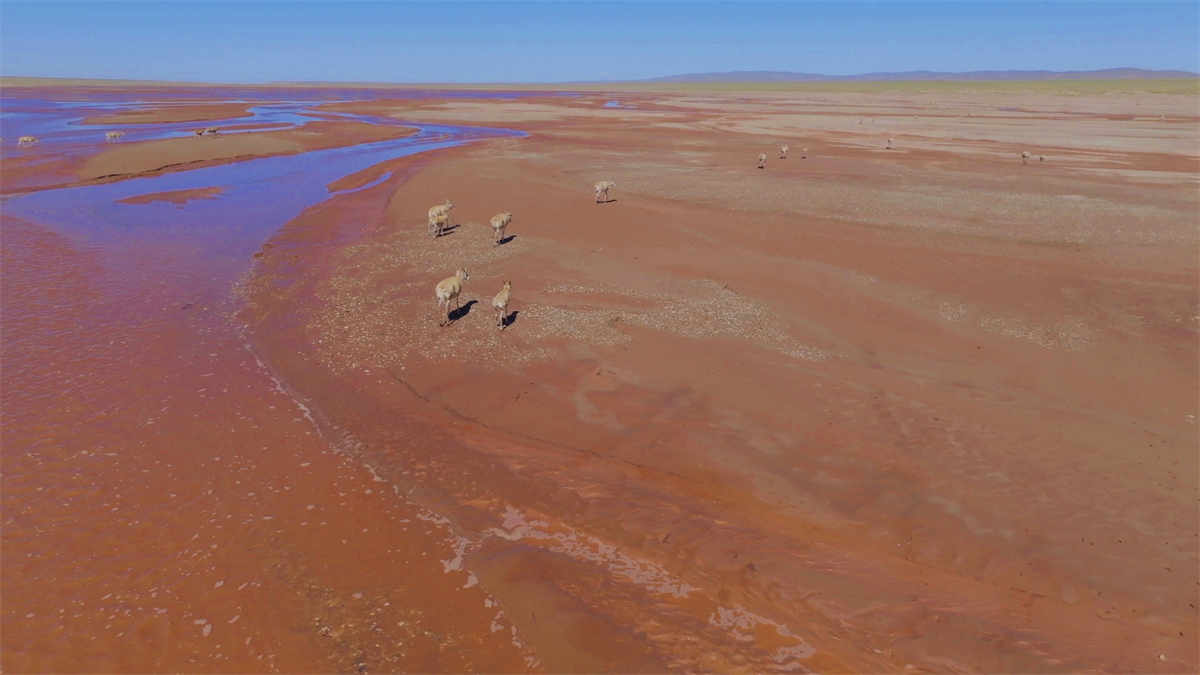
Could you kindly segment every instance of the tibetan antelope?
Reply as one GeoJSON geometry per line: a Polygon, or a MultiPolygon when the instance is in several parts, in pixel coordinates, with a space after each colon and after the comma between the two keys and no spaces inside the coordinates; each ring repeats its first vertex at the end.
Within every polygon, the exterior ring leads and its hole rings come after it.
{"type": "Polygon", "coordinates": [[[496,295],[492,301],[492,306],[497,312],[496,322],[502,331],[505,327],[505,323],[508,316],[507,308],[510,299],[511,281],[505,281],[501,291],[496,295]]]}
{"type": "Polygon", "coordinates": [[[453,302],[455,311],[459,310],[459,299],[462,289],[463,283],[470,279],[466,270],[461,268],[456,271],[455,275],[443,280],[436,285],[435,294],[438,301],[439,312],[444,304],[447,313],[446,320],[438,322],[440,326],[448,325],[450,321],[450,303],[453,302]]]}
{"type": "Polygon", "coordinates": [[[435,239],[441,237],[449,225],[449,218],[448,213],[443,212],[439,212],[430,217],[429,222],[429,232],[435,239]]]}
{"type": "Polygon", "coordinates": [[[428,215],[431,219],[440,214],[448,214],[448,212],[454,208],[453,202],[448,198],[445,203],[445,204],[433,206],[428,211],[428,215]]]}
{"type": "Polygon", "coordinates": [[[606,180],[597,182],[594,187],[595,189],[596,203],[601,203],[601,196],[605,197],[602,202],[606,203],[610,201],[609,194],[609,190],[617,186],[616,185],[615,181],[608,181],[606,180]]]}
{"type": "Polygon", "coordinates": [[[498,246],[505,239],[505,230],[512,220],[512,212],[505,212],[493,216],[490,222],[494,230],[494,246],[498,246]]]}

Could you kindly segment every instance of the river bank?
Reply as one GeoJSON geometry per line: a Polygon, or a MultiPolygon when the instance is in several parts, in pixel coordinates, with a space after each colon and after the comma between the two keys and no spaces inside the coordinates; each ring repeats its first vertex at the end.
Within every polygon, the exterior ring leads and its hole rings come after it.
{"type": "MultiPolygon", "coordinates": [[[[985,95],[897,100],[858,94],[797,102],[787,96],[647,96],[508,101],[380,101],[330,105],[328,109],[523,127],[530,136],[440,152],[348,218],[331,205],[283,228],[247,283],[244,319],[266,359],[356,456],[419,503],[447,518],[464,542],[464,565],[512,614],[517,627],[547,670],[780,669],[874,671],[957,668],[1002,672],[1095,669],[1167,671],[1190,667],[1196,632],[1194,558],[1195,443],[1195,157],[1170,151],[1152,116],[1131,117],[1102,97],[1073,101],[1070,122],[1053,119],[1061,98],[1028,96],[1015,108],[985,95]],[[431,288],[461,265],[469,271],[462,316],[440,328],[431,288]],[[425,236],[424,211],[449,197],[455,201],[452,233],[436,241],[425,236]],[[505,280],[513,282],[513,321],[501,332],[488,304],[505,280]],[[488,219],[512,210],[511,241],[493,248],[488,219]],[[590,186],[598,179],[616,179],[615,200],[596,205],[590,186]],[[1025,146],[1048,160],[1022,164],[1025,146]]],[[[1155,100],[1175,116],[1176,98],[1155,100]]],[[[1195,125],[1161,129],[1194,136],[1195,125]]]]}

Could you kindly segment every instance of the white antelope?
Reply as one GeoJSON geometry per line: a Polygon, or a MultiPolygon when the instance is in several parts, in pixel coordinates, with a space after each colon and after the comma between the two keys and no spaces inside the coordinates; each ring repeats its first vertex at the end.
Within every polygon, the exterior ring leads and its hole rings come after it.
{"type": "Polygon", "coordinates": [[[788,150],[790,148],[786,145],[782,145],[784,146],[781,146],[781,159],[786,159],[788,150]]]}
{"type": "Polygon", "coordinates": [[[193,133],[195,137],[195,138],[199,139],[203,138],[205,134],[205,130],[194,130],[193,133]]]}
{"type": "Polygon", "coordinates": [[[609,201],[609,190],[617,186],[616,185],[615,181],[606,181],[600,181],[595,184],[596,203],[601,203],[601,195],[603,195],[605,203],[609,201]]]}
{"type": "Polygon", "coordinates": [[[808,150],[807,148],[803,148],[802,151],[802,159],[806,159],[807,154],[808,150]]]}
{"type": "Polygon", "coordinates": [[[893,145],[893,139],[889,138],[887,141],[887,149],[892,149],[893,145]]]}
{"type": "Polygon", "coordinates": [[[21,136],[18,140],[18,147],[22,147],[32,145],[36,143],[40,143],[40,139],[34,136],[21,136]]]}
{"type": "Polygon", "coordinates": [[[209,127],[204,129],[203,133],[213,136],[220,135],[220,127],[209,127]]]}
{"type": "Polygon", "coordinates": [[[1027,164],[1028,161],[1031,157],[1031,153],[1027,151],[1023,151],[1021,154],[1022,160],[1023,160],[1023,164],[1027,164]]]}
{"type": "Polygon", "coordinates": [[[765,163],[767,159],[766,154],[760,154],[758,157],[759,164],[758,167],[760,169],[765,169],[765,163]]]}
{"type": "Polygon", "coordinates": [[[429,233],[435,238],[441,237],[449,224],[449,218],[448,213],[440,212],[430,217],[429,222],[429,233]]]}
{"type": "Polygon", "coordinates": [[[120,142],[120,138],[124,135],[124,132],[118,131],[110,131],[105,133],[106,142],[111,143],[116,143],[120,142]]]}
{"type": "Polygon", "coordinates": [[[439,312],[444,304],[447,314],[446,321],[440,321],[439,325],[443,326],[448,325],[450,314],[450,303],[453,302],[455,311],[459,309],[459,299],[464,281],[469,280],[469,276],[465,269],[459,268],[454,276],[443,280],[436,285],[435,294],[438,301],[439,312]]]}
{"type": "Polygon", "coordinates": [[[498,246],[505,239],[505,230],[512,220],[512,212],[505,212],[493,216],[490,222],[494,230],[494,246],[498,246]]]}
{"type": "Polygon", "coordinates": [[[508,315],[507,308],[510,298],[511,281],[504,281],[502,290],[496,295],[492,301],[492,307],[496,309],[497,313],[497,325],[503,330],[505,327],[505,322],[508,315]]]}

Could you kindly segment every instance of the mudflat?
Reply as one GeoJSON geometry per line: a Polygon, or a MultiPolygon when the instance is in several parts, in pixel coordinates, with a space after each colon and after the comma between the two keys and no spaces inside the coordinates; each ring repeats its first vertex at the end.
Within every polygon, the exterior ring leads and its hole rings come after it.
{"type": "MultiPolygon", "coordinates": [[[[387,160],[329,182],[317,202],[255,244],[219,245],[193,261],[188,246],[132,236],[107,257],[31,221],[5,219],[6,402],[5,511],[22,515],[4,526],[4,668],[11,670],[283,670],[501,672],[1195,672],[1200,641],[1200,470],[1195,417],[1200,406],[1199,121],[1191,95],[892,88],[881,91],[594,91],[495,98],[360,96],[319,110],[526,132],[387,160]],[[455,312],[440,311],[433,288],[461,267],[470,272],[455,312]],[[452,199],[444,236],[430,237],[427,211],[452,199]],[[78,354],[72,386],[50,390],[64,354],[78,354]],[[70,436],[55,432],[82,409],[96,423],[70,436]],[[500,324],[490,301],[511,280],[513,297],[500,324]],[[506,239],[495,246],[490,218],[512,211],[506,239]],[[92,557],[86,578],[60,550],[92,557]],[[606,200],[593,190],[599,180],[616,181],[606,200]],[[86,323],[92,331],[42,330],[86,323]]],[[[179,148],[209,146],[220,163],[252,144],[262,155],[365,143],[376,137],[345,122],[311,122],[291,130],[118,144],[71,163],[88,171],[150,171],[179,148]]],[[[126,197],[121,208],[168,208],[179,228],[226,197],[224,182],[126,197]]],[[[229,213],[234,231],[259,215],[229,213]]]]}

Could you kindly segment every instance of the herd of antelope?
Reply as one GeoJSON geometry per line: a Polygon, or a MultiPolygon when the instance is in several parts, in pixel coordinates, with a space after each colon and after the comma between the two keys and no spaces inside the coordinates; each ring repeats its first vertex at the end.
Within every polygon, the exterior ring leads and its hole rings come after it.
{"type": "MultiPolygon", "coordinates": [[[[445,318],[439,318],[439,326],[447,326],[452,322],[451,316],[460,309],[460,297],[463,285],[470,278],[468,272],[463,268],[459,268],[454,275],[438,282],[435,288],[435,298],[438,302],[439,316],[445,311],[445,318]]],[[[435,239],[441,237],[449,227],[449,213],[454,207],[453,200],[447,199],[445,203],[433,206],[428,211],[428,231],[435,239]]],[[[508,307],[511,295],[512,281],[504,281],[502,288],[490,303],[496,313],[495,323],[502,331],[506,326],[509,318],[508,307]]],[[[505,233],[513,217],[512,211],[494,215],[490,222],[494,232],[493,246],[499,246],[507,240],[505,233]]],[[[617,185],[614,181],[601,181],[595,184],[596,203],[605,203],[610,202],[609,191],[617,185]]]]}
{"type": "MultiPolygon", "coordinates": [[[[757,156],[759,169],[765,169],[767,158],[766,153],[761,153],[757,156]]],[[[1029,151],[1023,151],[1020,155],[1024,165],[1034,156],[1029,151]]],[[[781,154],[780,159],[787,159],[787,155],[790,147],[786,144],[781,146],[780,150],[781,154]]],[[[890,150],[894,148],[894,139],[887,138],[885,149],[890,150]]],[[[806,160],[808,150],[807,148],[803,148],[801,158],[806,160]]],[[[1037,155],[1039,163],[1044,163],[1045,159],[1044,155],[1037,155]]],[[[600,187],[598,183],[597,188],[597,199],[599,202],[600,187]]],[[[862,124],[862,118],[859,118],[859,124],[862,124]]],[[[874,124],[874,119],[871,123],[874,124]]],[[[962,115],[965,117],[969,115],[962,115]]]]}
{"type": "MultiPolygon", "coordinates": [[[[438,302],[439,316],[444,306],[446,314],[445,318],[438,321],[440,326],[448,326],[454,313],[460,309],[459,299],[464,283],[470,279],[466,269],[459,268],[454,275],[439,282],[435,288],[435,297],[438,302]]],[[[436,239],[446,233],[450,223],[449,213],[454,207],[454,203],[448,198],[445,203],[431,207],[428,211],[428,233],[436,239]]],[[[503,330],[507,323],[512,281],[504,281],[502,289],[493,299],[491,305],[496,311],[496,325],[503,330]]],[[[506,241],[505,232],[513,217],[512,211],[494,215],[490,222],[494,232],[493,246],[498,246],[506,241]]],[[[615,181],[602,180],[594,185],[596,203],[607,203],[611,200],[608,192],[617,186],[615,181]]],[[[221,135],[219,126],[192,131],[196,139],[221,135]]],[[[28,147],[41,142],[36,136],[21,136],[18,140],[18,147],[28,147]]],[[[105,134],[106,143],[119,143],[124,132],[110,131],[105,134]]],[[[758,156],[758,169],[765,169],[767,155],[761,152],[758,156]]],[[[780,146],[780,159],[787,159],[789,145],[780,146]]],[[[1022,151],[1021,157],[1024,164],[1033,156],[1027,151],[1022,151]]],[[[893,138],[887,138],[886,149],[893,149],[893,138]]],[[[806,160],[808,148],[802,148],[801,158],[806,160]]],[[[1044,156],[1038,155],[1039,162],[1044,162],[1044,156]]]]}
{"type": "MultiPolygon", "coordinates": [[[[193,133],[195,138],[201,138],[205,136],[220,136],[220,127],[209,127],[202,130],[195,130],[193,133]]],[[[28,147],[41,142],[38,137],[30,135],[25,135],[18,138],[18,147],[28,147]]],[[[110,144],[115,143],[119,143],[126,132],[118,131],[109,131],[105,133],[105,141],[110,144]]]]}

